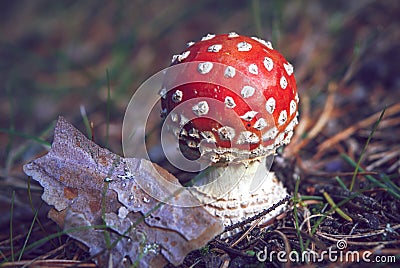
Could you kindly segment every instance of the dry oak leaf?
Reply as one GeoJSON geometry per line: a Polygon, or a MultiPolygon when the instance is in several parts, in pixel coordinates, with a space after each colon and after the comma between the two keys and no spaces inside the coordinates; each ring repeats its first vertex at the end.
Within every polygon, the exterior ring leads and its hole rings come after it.
{"type": "Polygon", "coordinates": [[[197,200],[187,191],[173,192],[161,182],[166,180],[170,183],[178,185],[178,180],[172,175],[155,164],[143,159],[123,158],[101,147],[89,140],[62,117],[59,117],[55,130],[54,140],[50,151],[45,155],[24,166],[24,172],[40,183],[44,189],[42,200],[55,207],[49,213],[49,217],[60,225],[69,236],[85,244],[99,266],[127,266],[134,264],[140,267],[161,267],[169,262],[175,265],[181,264],[188,253],[205,245],[213,238],[224,230],[222,223],[212,216],[202,207],[180,207],[162,203],[143,191],[135,178],[145,179],[151,189],[160,195],[177,199],[183,198],[193,204],[197,200]]]}

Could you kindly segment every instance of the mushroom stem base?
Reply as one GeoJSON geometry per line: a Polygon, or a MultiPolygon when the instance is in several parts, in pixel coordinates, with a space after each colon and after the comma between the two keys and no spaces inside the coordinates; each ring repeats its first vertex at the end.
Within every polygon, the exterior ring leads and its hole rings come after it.
{"type": "MultiPolygon", "coordinates": [[[[226,226],[239,222],[256,215],[276,203],[288,195],[287,191],[275,176],[275,173],[269,171],[266,164],[272,159],[268,158],[263,158],[247,163],[231,164],[227,166],[223,167],[214,166],[207,169],[198,176],[194,186],[192,192],[205,206],[206,209],[213,215],[221,219],[226,226]]],[[[281,206],[265,216],[261,223],[266,222],[283,211],[286,206],[281,206]]]]}

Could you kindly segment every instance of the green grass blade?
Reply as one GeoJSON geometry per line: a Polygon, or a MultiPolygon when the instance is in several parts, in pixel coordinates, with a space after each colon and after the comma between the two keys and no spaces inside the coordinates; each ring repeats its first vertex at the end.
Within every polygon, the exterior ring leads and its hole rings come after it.
{"type": "MultiPolygon", "coordinates": [[[[30,207],[32,212],[35,214],[37,212],[35,212],[36,210],[34,206],[33,201],[31,190],[31,177],[28,176],[27,186],[28,198],[30,207]]],[[[43,233],[47,234],[46,228],[43,225],[39,219],[39,218],[36,217],[35,219],[43,233]]],[[[56,246],[54,242],[52,241],[50,241],[54,247],[56,246]]]]}
{"type": "MultiPolygon", "coordinates": [[[[3,258],[4,262],[8,262],[8,259],[2,251],[0,248],[0,256],[3,258]]],[[[1,265],[1,261],[0,263],[1,265]]]]}
{"type": "Polygon", "coordinates": [[[376,123],[375,123],[373,128],[363,148],[356,166],[355,169],[351,182],[351,184],[349,188],[350,191],[352,191],[354,186],[356,177],[360,168],[361,161],[370,142],[382,119],[386,110],[386,106],[382,111],[376,123]]]}
{"type": "Polygon", "coordinates": [[[29,140],[32,140],[39,143],[44,145],[50,148],[51,144],[48,142],[36,136],[31,135],[21,132],[16,131],[12,129],[0,128],[0,132],[9,134],[14,136],[18,136],[29,140]]]}
{"type": "Polygon", "coordinates": [[[337,213],[344,219],[350,222],[352,222],[353,221],[351,217],[346,214],[342,209],[340,209],[327,192],[323,192],[323,195],[328,203],[331,205],[332,209],[334,209],[336,213],[337,213]]]}
{"type": "MultiPolygon", "coordinates": [[[[329,211],[325,212],[324,215],[319,218],[314,225],[311,230],[311,235],[314,235],[317,230],[318,226],[336,209],[333,206],[329,211]]],[[[342,206],[359,195],[361,194],[359,193],[355,193],[353,194],[352,194],[348,197],[337,204],[336,203],[336,207],[340,207],[342,206]]],[[[307,240],[307,242],[305,246],[305,248],[308,248],[308,246],[311,241],[309,240],[307,240]]]]}
{"type": "Polygon", "coordinates": [[[398,186],[392,181],[391,180],[386,174],[385,174],[381,176],[382,181],[390,188],[392,188],[396,193],[400,194],[400,187],[398,186]]]}
{"type": "Polygon", "coordinates": [[[298,178],[296,182],[295,187],[293,198],[293,209],[295,221],[295,226],[298,238],[299,238],[299,241],[301,252],[304,252],[305,250],[304,243],[301,234],[300,226],[298,216],[297,204],[301,201],[297,198],[299,187],[300,182],[300,178],[298,178]]]}
{"type": "MultiPolygon", "coordinates": [[[[19,261],[20,261],[22,257],[26,247],[31,234],[33,229],[34,223],[36,222],[37,216],[41,206],[40,206],[35,212],[34,217],[32,221],[28,232],[22,248],[19,255],[18,260],[19,261]]],[[[41,205],[44,203],[42,201],[41,205]]]]}
{"type": "MultiPolygon", "coordinates": [[[[371,182],[380,187],[386,190],[392,195],[398,199],[400,199],[400,194],[396,192],[396,190],[387,186],[387,185],[381,182],[372,176],[370,175],[366,175],[365,177],[371,182]]],[[[357,165],[354,160],[349,157],[349,156],[342,154],[342,156],[347,162],[356,167],[357,165]]],[[[359,166],[359,170],[362,172],[366,171],[360,167],[359,166]]]]}
{"type": "Polygon", "coordinates": [[[335,179],[342,188],[346,190],[349,190],[343,181],[344,180],[341,180],[339,176],[336,176],[335,179]]]}
{"type": "Polygon", "coordinates": [[[301,195],[301,199],[302,201],[309,200],[316,200],[323,201],[324,199],[323,197],[319,196],[315,196],[301,195]]]}
{"type": "MultiPolygon", "coordinates": [[[[108,226],[100,225],[93,225],[91,226],[84,226],[72,228],[55,233],[51,234],[28,245],[24,248],[24,251],[27,252],[44,244],[53,239],[61,237],[63,235],[67,235],[76,231],[82,231],[92,229],[106,229],[107,227],[108,226]]],[[[21,250],[17,252],[18,255],[21,254],[21,250]]]]}
{"type": "Polygon", "coordinates": [[[15,191],[13,191],[12,194],[11,206],[10,211],[10,244],[11,256],[11,260],[14,261],[14,254],[13,237],[13,219],[14,205],[15,195],[15,191]]]}

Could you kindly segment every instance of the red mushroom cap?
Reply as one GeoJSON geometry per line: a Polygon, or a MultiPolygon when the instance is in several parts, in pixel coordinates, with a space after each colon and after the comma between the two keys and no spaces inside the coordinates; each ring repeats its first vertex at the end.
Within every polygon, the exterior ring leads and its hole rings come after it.
{"type": "Polygon", "coordinates": [[[215,162],[224,162],[250,160],[275,153],[278,147],[289,142],[293,134],[293,129],[297,122],[299,100],[292,65],[277,51],[273,49],[271,43],[255,37],[241,36],[235,33],[219,35],[207,35],[200,41],[196,43],[191,42],[186,50],[182,53],[173,57],[172,66],[187,63],[192,63],[180,77],[170,78],[167,70],[165,88],[161,91],[163,115],[169,117],[167,122],[173,129],[179,140],[182,151],[186,156],[206,157],[215,162]],[[193,78],[192,82],[181,84],[175,79],[180,79],[184,76],[193,78]],[[180,104],[186,104],[184,109],[178,109],[180,104]],[[211,82],[197,82],[206,79],[211,82]]]}

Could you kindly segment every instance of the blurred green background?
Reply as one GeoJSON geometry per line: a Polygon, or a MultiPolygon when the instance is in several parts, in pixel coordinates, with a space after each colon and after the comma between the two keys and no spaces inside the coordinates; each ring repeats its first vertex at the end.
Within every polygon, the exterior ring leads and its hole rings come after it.
{"type": "MultiPolygon", "coordinates": [[[[198,40],[208,33],[226,33],[232,31],[245,35],[256,35],[271,42],[294,66],[300,95],[309,95],[317,108],[319,104],[318,96],[323,96],[329,81],[342,81],[347,73],[347,86],[342,88],[340,103],[355,102],[360,104],[371,101],[376,103],[376,111],[395,101],[399,90],[399,1],[346,1],[277,1],[227,1],[143,0],[125,1],[0,1],[0,129],[0,159],[2,176],[13,173],[21,176],[21,164],[33,158],[40,149],[26,152],[19,147],[27,143],[35,143],[20,135],[30,135],[50,141],[52,122],[61,114],[80,128],[84,129],[81,111],[82,106],[93,125],[95,140],[102,145],[106,144],[114,152],[121,153],[121,126],[125,109],[136,88],[153,74],[169,65],[171,57],[185,49],[186,42],[198,40]],[[388,101],[371,97],[370,90],[378,85],[377,90],[395,92],[388,101]],[[110,104],[109,139],[105,142],[108,113],[106,106],[110,104]],[[111,102],[107,102],[108,82],[110,86],[111,102]],[[353,68],[349,76],[348,69],[353,68]],[[47,130],[43,137],[39,135],[47,130]]],[[[356,112],[367,114],[373,111],[360,109],[356,112]]]]}

